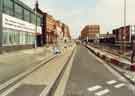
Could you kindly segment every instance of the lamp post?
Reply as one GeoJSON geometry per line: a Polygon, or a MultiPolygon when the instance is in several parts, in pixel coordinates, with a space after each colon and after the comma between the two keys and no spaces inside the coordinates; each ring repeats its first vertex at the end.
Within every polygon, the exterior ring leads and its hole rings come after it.
{"type": "Polygon", "coordinates": [[[35,11],[34,9],[35,13],[34,11],[35,15],[35,43],[34,41],[35,45],[34,43],[35,46],[33,47],[37,48],[37,8],[38,0],[35,0],[35,11]]]}
{"type": "Polygon", "coordinates": [[[122,35],[123,33],[122,37],[123,45],[123,55],[125,55],[124,52],[125,54],[126,44],[126,18],[127,8],[127,4],[126,6],[127,1],[125,0],[124,1],[124,19],[123,17],[124,21],[123,19],[124,23],[124,27],[122,35]]]}
{"type": "MultiPolygon", "coordinates": [[[[2,10],[3,6],[2,8],[3,0],[0,0],[0,22],[2,22],[2,12],[3,8],[2,10]]],[[[3,32],[2,27],[2,23],[0,25],[0,47],[2,47],[2,30],[3,32]]]]}
{"type": "Polygon", "coordinates": [[[124,26],[126,26],[126,13],[127,9],[126,11],[127,8],[127,4],[126,6],[127,1],[125,0],[124,1],[124,26]]]}

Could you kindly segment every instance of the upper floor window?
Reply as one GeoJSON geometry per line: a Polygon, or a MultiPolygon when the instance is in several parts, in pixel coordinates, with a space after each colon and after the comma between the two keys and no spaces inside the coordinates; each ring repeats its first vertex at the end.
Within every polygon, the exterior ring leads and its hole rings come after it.
{"type": "Polygon", "coordinates": [[[24,20],[30,22],[31,21],[30,18],[30,11],[29,11],[25,9],[24,10],[24,20]]]}
{"type": "Polygon", "coordinates": [[[18,19],[23,19],[23,9],[20,5],[16,4],[15,5],[15,17],[20,18],[18,19]]]}
{"type": "Polygon", "coordinates": [[[13,16],[13,0],[3,0],[3,9],[4,13],[8,14],[12,16],[13,16]]]}

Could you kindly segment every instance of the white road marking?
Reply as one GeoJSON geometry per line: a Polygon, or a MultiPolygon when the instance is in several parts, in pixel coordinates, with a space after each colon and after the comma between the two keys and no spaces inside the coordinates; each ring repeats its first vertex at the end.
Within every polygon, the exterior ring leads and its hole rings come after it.
{"type": "Polygon", "coordinates": [[[109,89],[105,89],[105,90],[100,91],[94,94],[97,96],[101,96],[106,94],[110,92],[110,90],[109,89]]]}
{"type": "Polygon", "coordinates": [[[95,91],[103,87],[99,86],[101,85],[98,85],[88,88],[88,91],[95,91]]]}
{"type": "Polygon", "coordinates": [[[117,81],[113,80],[105,82],[110,85],[117,83],[117,81]]]}
{"type": "Polygon", "coordinates": [[[118,84],[113,87],[117,88],[120,88],[125,86],[125,84],[123,83],[119,84],[118,84]]]}

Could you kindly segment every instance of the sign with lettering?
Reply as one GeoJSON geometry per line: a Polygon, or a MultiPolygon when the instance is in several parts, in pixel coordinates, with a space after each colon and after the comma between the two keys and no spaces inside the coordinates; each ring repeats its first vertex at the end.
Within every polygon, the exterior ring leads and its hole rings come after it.
{"type": "Polygon", "coordinates": [[[3,18],[2,16],[3,20],[2,23],[3,21],[3,26],[4,28],[8,28],[21,31],[27,32],[36,33],[36,30],[38,34],[41,34],[42,33],[41,28],[40,26],[36,26],[36,25],[22,20],[8,15],[4,14],[3,13],[3,18]]]}

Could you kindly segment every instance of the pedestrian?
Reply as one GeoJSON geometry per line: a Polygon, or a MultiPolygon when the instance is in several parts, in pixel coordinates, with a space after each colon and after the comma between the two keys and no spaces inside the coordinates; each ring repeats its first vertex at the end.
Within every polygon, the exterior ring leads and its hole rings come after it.
{"type": "Polygon", "coordinates": [[[132,43],[132,50],[131,59],[131,63],[135,62],[134,61],[135,51],[135,40],[133,40],[132,43]]]}

